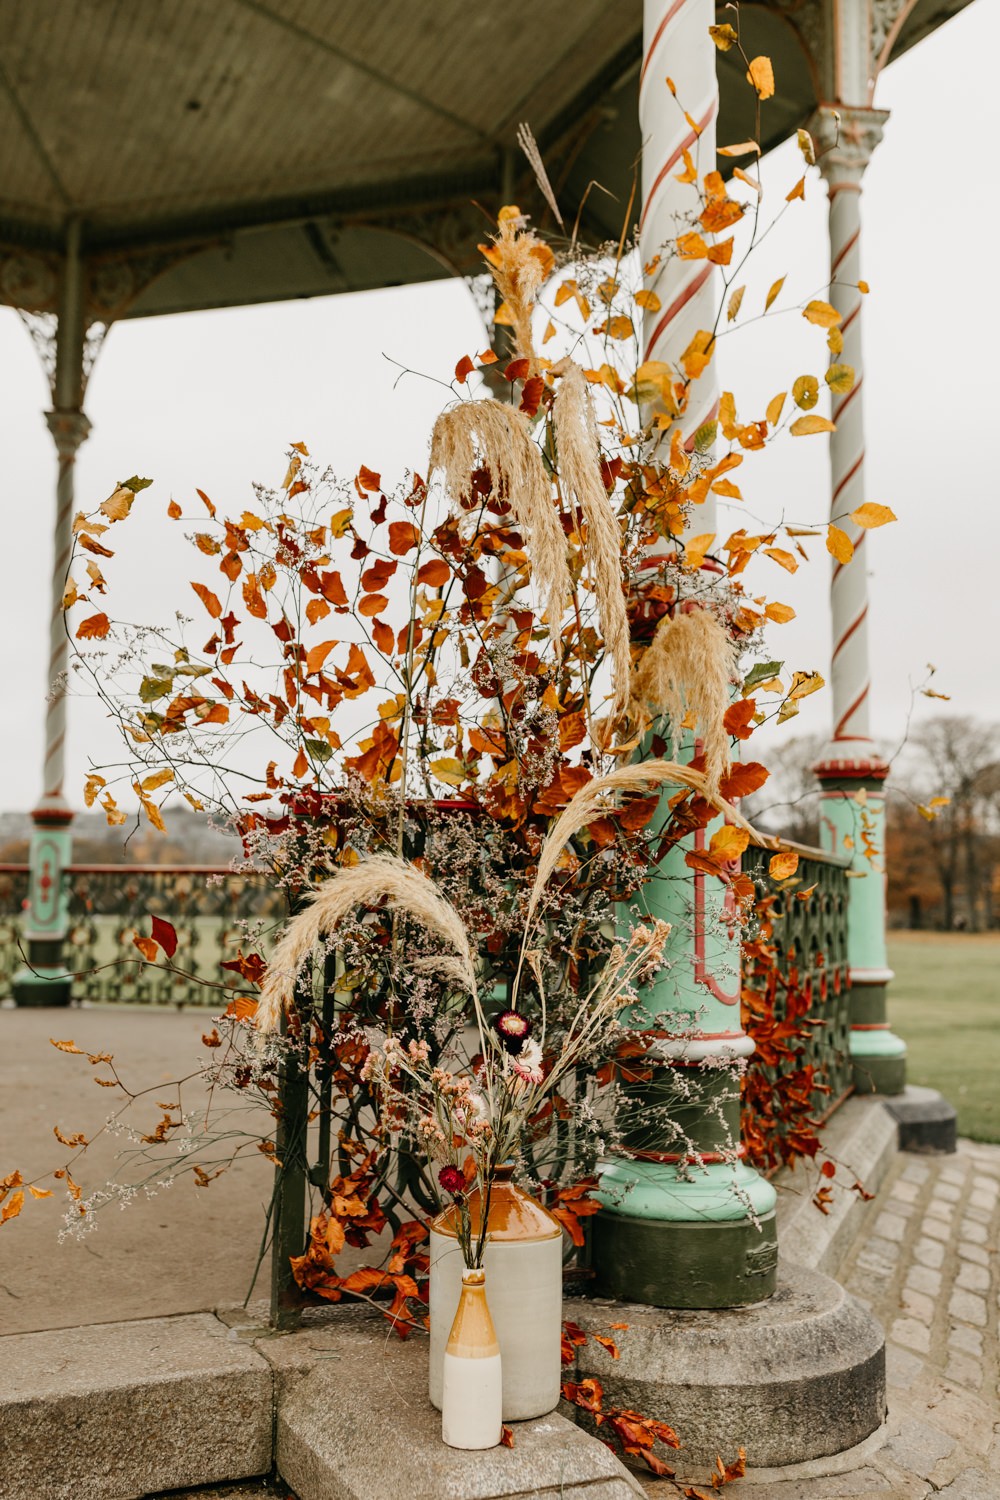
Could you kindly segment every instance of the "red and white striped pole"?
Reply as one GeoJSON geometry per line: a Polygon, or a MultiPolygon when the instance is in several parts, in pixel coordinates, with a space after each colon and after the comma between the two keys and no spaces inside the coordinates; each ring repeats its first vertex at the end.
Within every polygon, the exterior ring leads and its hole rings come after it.
{"type": "MultiPolygon", "coordinates": [[[[645,361],[664,361],[679,371],[679,360],[698,331],[714,328],[719,290],[714,265],[705,260],[684,260],[672,250],[678,236],[695,227],[702,205],[698,188],[706,173],[716,170],[716,125],[718,110],[717,53],[708,31],[715,21],[714,0],[646,0],[644,14],[644,51],[639,90],[643,203],[640,220],[640,254],[643,266],[658,262],[646,280],[646,289],[655,292],[661,306],[645,313],[642,334],[645,361]],[[688,151],[699,180],[688,184],[677,180],[685,170],[684,151],[688,151]],[[676,98],[666,82],[668,77],[676,83],[676,98]]],[[[682,428],[687,437],[716,415],[718,403],[714,361],[691,386],[682,428]]],[[[711,495],[699,509],[697,531],[715,531],[715,500],[711,495]]]]}
{"type": "MultiPolygon", "coordinates": [[[[658,1047],[664,1070],[643,1101],[633,1098],[619,1124],[630,1151],[602,1164],[600,1195],[605,1210],[594,1220],[593,1255],[598,1288],[619,1299],[672,1307],[725,1307],[761,1301],[776,1287],[775,1190],[744,1161],[739,1138],[739,1089],[734,1064],[754,1051],[740,1020],[740,932],[728,887],[690,871],[685,862],[688,839],[668,852],[628,913],[638,921],[652,915],[671,922],[668,971],[644,993],[644,1007],[668,1033],[658,1047]],[[685,1101],[679,1139],[663,1123],[665,1094],[685,1101]]],[[[716,167],[717,55],[708,30],[715,20],[714,0],[646,0],[644,57],[640,87],[644,198],[640,224],[640,252],[644,266],[658,260],[645,282],[659,297],[660,307],[644,314],[643,359],[661,361],[679,371],[681,357],[698,331],[714,329],[719,287],[710,261],[681,259],[674,253],[676,237],[694,228],[703,205],[697,185],[716,167]],[[679,183],[687,150],[696,169],[699,183],[679,183]],[[665,80],[676,82],[676,99],[665,80]]],[[[717,392],[711,363],[692,385],[679,427],[688,439],[717,413],[717,392]]],[[[716,529],[714,501],[700,506],[688,528],[703,534],[716,529]]],[[[660,550],[674,552],[672,542],[650,549],[654,567],[660,550]]]]}
{"type": "Polygon", "coordinates": [[[850,882],[849,919],[849,958],[851,974],[851,1049],[856,1087],[862,1092],[898,1093],[905,1085],[905,1043],[888,1028],[886,986],[891,979],[885,942],[884,781],[889,768],[871,740],[866,532],[849,515],[866,501],[861,269],[861,182],[872,153],[880,141],[888,112],[865,107],[821,107],[812,123],[819,166],[828,184],[831,261],[831,301],[841,315],[843,349],[837,360],[852,367],[856,375],[850,392],[833,398],[832,417],[837,429],[831,435],[831,521],[849,536],[855,551],[849,563],[834,562],[831,580],[833,736],[814,769],[822,785],[824,842],[836,853],[852,853],[857,877],[850,882]]]}

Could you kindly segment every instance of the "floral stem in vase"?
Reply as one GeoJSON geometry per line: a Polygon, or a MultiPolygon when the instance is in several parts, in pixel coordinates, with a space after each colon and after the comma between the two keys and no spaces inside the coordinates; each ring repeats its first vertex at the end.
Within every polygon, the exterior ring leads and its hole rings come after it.
{"type": "Polygon", "coordinates": [[[486,1297],[486,1271],[476,1268],[463,1271],[460,1299],[444,1355],[442,1418],[442,1439],[450,1447],[470,1450],[491,1448],[500,1442],[502,1429],[502,1378],[500,1350],[486,1297]]]}

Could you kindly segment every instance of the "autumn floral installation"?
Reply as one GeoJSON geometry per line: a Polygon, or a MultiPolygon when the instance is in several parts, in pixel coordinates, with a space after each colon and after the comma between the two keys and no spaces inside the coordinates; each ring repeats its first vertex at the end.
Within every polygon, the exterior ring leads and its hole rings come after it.
{"type": "MultiPolygon", "coordinates": [[[[166,522],[183,527],[202,569],[170,627],[114,620],[107,563],[129,566],[128,515],[151,502],[147,479],[131,478],[73,525],[77,541],[64,601],[79,646],[76,673],[120,724],[126,756],[89,774],[85,800],[124,827],[123,788],[155,828],[166,796],[180,796],[240,833],[247,868],[268,870],[287,896],[290,920],[281,935],[250,927],[221,993],[203,1074],[222,1094],[256,1101],[280,1133],[280,1081],[290,1065],[307,1081],[313,1125],[330,1145],[327,1180],[315,1189],[308,1242],[292,1265],[304,1296],[373,1298],[403,1337],[425,1323],[427,1218],[455,1206],[465,1266],[482,1267],[486,1231],[466,1211],[474,1185],[487,1203],[498,1165],[508,1161],[581,1247],[600,1158],[621,1150],[636,1081],[665,1070],[657,1052],[669,1020],[642,1008],[649,974],[673,961],[665,924],[641,920],[643,894],[666,851],[684,842],[686,866],[730,885],[745,917],[758,913],[747,1028],[794,1053],[795,1005],[775,1011],[782,955],[759,929],[760,899],[737,863],[754,835],[737,802],[764,784],[765,767],[735,754],[765,719],[787,720],[823,679],[769,659],[762,632],[793,614],[745,576],[758,559],[794,572],[807,530],[790,523],[761,534],[699,532],[698,511],[710,495],[740,503],[735,471],[776,438],[831,430],[815,409],[821,388],[850,389],[835,308],[819,296],[786,310],[776,282],[752,317],[796,310],[826,341],[825,373],[800,376],[748,422],[724,390],[716,418],[690,433],[684,423],[693,390],[744,313],[743,267],[762,231],[760,180],[739,168],[730,181],[685,153],[682,179],[698,186],[700,209],[651,264],[639,265],[627,222],[620,243],[589,248],[569,236],[543,238],[516,206],[505,207],[482,250],[498,293],[493,346],[457,361],[449,404],[435,421],[426,462],[393,487],[367,466],[346,482],[293,443],[283,482],[231,516],[199,489],[189,507],[169,499],[166,522]],[[711,260],[723,286],[716,319],[674,363],[641,360],[636,320],[659,304],[651,285],[662,257],[711,260]],[[378,1242],[377,1264],[339,1275],[338,1254],[378,1242]]],[[[146,1183],[187,1171],[204,1188],[238,1150],[261,1150],[282,1168],[275,1131],[222,1152],[184,1110],[180,1088],[146,1129],[124,1124],[148,1092],[129,1092],[107,1053],[88,1058],[124,1099],[112,1127],[131,1132],[132,1166],[146,1183]]],[[[783,1136],[785,1158],[815,1155],[817,1078],[797,1075],[775,1103],[773,1078],[731,1065],[759,1160],[775,1147],[753,1121],[758,1106],[796,1117],[783,1136]]],[[[565,1382],[564,1395],[656,1473],[670,1473],[655,1444],[677,1445],[668,1425],[607,1404],[599,1381],[565,1382]]],[[[114,1186],[86,1194],[71,1175],[86,1137],[56,1132],[74,1154],[60,1170],[72,1221],[89,1223],[114,1186]]],[[[135,942],[148,962],[172,963],[177,937],[163,914],[135,942]]],[[[658,1140],[698,1158],[667,1103],[645,1123],[658,1140]]],[[[26,1187],[15,1172],[0,1182],[0,1216],[17,1217],[26,1187]]],[[[758,102],[774,91],[766,59],[745,59],[758,102]]],[[[769,862],[773,879],[794,881],[798,856],[778,849],[769,862]]],[[[862,526],[894,519],[886,507],[866,506],[853,517],[862,526]]],[[[569,1324],[563,1346],[568,1364],[585,1334],[569,1324]]],[[[833,524],[825,545],[839,557],[847,537],[833,524]]],[[[685,1081],[672,1069],[669,1084],[682,1104],[685,1081]]],[[[804,195],[806,176],[787,195],[786,210],[804,195]]],[[[816,156],[803,130],[804,175],[816,156]]],[[[750,141],[719,155],[756,155],[750,141]]]]}

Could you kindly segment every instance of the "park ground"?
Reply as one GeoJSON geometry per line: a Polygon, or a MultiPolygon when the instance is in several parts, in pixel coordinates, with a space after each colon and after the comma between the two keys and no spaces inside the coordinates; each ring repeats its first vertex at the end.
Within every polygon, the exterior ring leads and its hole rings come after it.
{"type": "Polygon", "coordinates": [[[1000,933],[970,934],[927,932],[892,932],[889,937],[889,964],[896,975],[889,992],[890,1018],[894,1031],[905,1039],[908,1049],[908,1078],[911,1083],[938,1089],[958,1110],[958,1134],[979,1141],[1000,1143],[1000,933]]]}

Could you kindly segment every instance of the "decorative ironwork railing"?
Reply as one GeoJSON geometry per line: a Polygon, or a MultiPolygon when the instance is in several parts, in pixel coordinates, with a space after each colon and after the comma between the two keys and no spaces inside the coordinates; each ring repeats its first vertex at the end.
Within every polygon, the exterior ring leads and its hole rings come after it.
{"type": "MultiPolygon", "coordinates": [[[[220,967],[282,921],[287,911],[284,894],[265,873],[235,873],[225,867],[122,865],[72,865],[63,873],[69,925],[63,960],[73,974],[72,999],[105,1003],[221,1007],[218,987],[231,989],[244,984],[239,975],[220,967]],[[169,967],[145,964],[132,942],[136,932],[148,935],[150,915],[162,916],[177,932],[177,950],[169,967]]],[[[26,865],[0,865],[0,995],[9,994],[13,976],[22,960],[20,938],[28,889],[28,870],[26,865]]]]}
{"type": "MultiPolygon", "coordinates": [[[[850,978],[848,960],[849,859],[804,846],[782,844],[800,854],[794,880],[774,881],[767,870],[772,849],[752,845],[743,856],[743,869],[753,879],[757,895],[755,910],[745,936],[743,985],[749,1000],[746,1027],[758,1043],[758,1053],[751,1066],[773,1084],[776,1109],[764,1127],[774,1133],[760,1166],[777,1166],[787,1155],[780,1137],[799,1127],[809,1114],[815,1122],[825,1120],[850,1092],[853,1084],[850,1051],[850,978]],[[788,1088],[793,1077],[805,1090],[798,1113],[789,1106],[788,1088]]],[[[757,1090],[758,1104],[767,1091],[757,1090]]]]}

